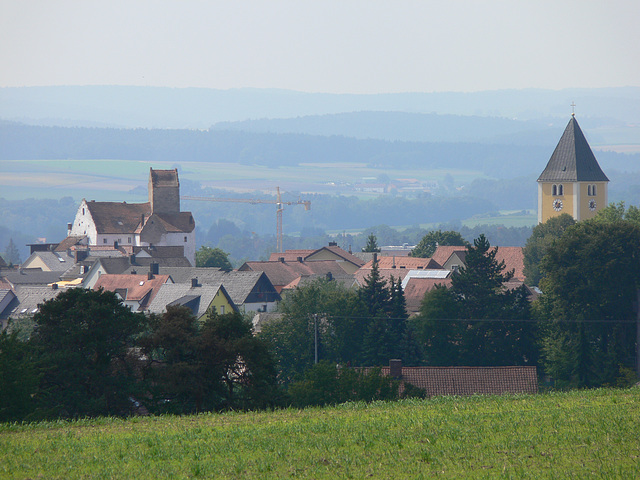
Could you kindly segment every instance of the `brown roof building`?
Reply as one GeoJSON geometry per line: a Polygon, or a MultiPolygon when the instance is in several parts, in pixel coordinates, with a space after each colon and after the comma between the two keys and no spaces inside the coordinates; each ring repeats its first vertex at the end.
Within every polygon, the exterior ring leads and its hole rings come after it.
{"type": "Polygon", "coordinates": [[[403,367],[401,360],[391,360],[389,366],[382,367],[382,374],[389,375],[398,379],[403,383],[407,383],[424,390],[428,397],[450,395],[490,395],[513,394],[535,394],[538,390],[537,368],[533,366],[469,367],[465,366],[447,367],[403,367]]]}
{"type": "Polygon", "coordinates": [[[82,201],[73,223],[69,224],[68,235],[74,237],[86,237],[86,243],[91,246],[103,246],[112,245],[153,247],[158,246],[183,246],[184,256],[195,266],[195,221],[190,212],[180,212],[179,182],[177,170],[150,170],[149,181],[149,201],[144,203],[108,202],[82,201]]]}

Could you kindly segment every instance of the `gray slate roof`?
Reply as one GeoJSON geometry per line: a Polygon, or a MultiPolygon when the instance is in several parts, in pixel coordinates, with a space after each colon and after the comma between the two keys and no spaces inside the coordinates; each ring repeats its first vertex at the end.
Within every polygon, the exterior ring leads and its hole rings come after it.
{"type": "Polygon", "coordinates": [[[60,279],[62,272],[49,272],[38,269],[21,269],[17,271],[2,271],[2,277],[4,278],[14,286],[23,285],[45,285],[60,281],[60,279]]]}
{"type": "Polygon", "coordinates": [[[609,180],[600,167],[587,141],[574,116],[572,116],[546,167],[538,179],[537,182],[574,182],[581,181],[608,182],[609,180]]]}
{"type": "Polygon", "coordinates": [[[149,306],[149,312],[160,314],[166,312],[166,305],[183,305],[189,307],[196,317],[200,317],[206,313],[208,308],[219,289],[225,289],[220,283],[215,285],[211,284],[201,284],[195,288],[189,283],[176,283],[174,284],[163,284],[149,306]]]}
{"type": "MultiPolygon", "coordinates": [[[[200,284],[213,285],[218,285],[222,284],[235,305],[240,306],[247,302],[247,299],[254,289],[264,272],[244,271],[227,271],[216,268],[194,267],[167,267],[159,265],[159,274],[164,275],[170,275],[172,279],[176,284],[183,283],[191,283],[192,278],[196,278],[200,284]]],[[[123,273],[131,273],[131,270],[137,270],[140,274],[140,267],[129,266],[123,273]]]]}
{"type": "Polygon", "coordinates": [[[32,253],[28,260],[33,260],[38,257],[45,265],[49,271],[63,272],[69,269],[74,263],[74,257],[70,256],[65,252],[37,251],[32,253]]]}
{"type": "Polygon", "coordinates": [[[27,285],[20,285],[13,288],[16,296],[8,306],[2,313],[2,318],[9,318],[16,319],[31,316],[38,311],[38,306],[46,301],[56,297],[63,290],[45,286],[27,285]]]}

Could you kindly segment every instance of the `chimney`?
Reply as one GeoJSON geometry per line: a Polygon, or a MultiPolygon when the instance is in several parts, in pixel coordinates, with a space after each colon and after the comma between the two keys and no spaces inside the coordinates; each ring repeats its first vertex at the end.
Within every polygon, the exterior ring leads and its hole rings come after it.
{"type": "Polygon", "coordinates": [[[297,256],[297,261],[301,263],[303,263],[303,257],[299,256],[298,258],[297,256]]]}
{"type": "Polygon", "coordinates": [[[389,362],[389,366],[390,376],[393,378],[398,379],[402,377],[402,360],[400,359],[390,359],[389,362]]]}
{"type": "Polygon", "coordinates": [[[152,271],[151,271],[149,272],[148,273],[148,280],[150,280],[154,279],[154,275],[152,271]]]}
{"type": "Polygon", "coordinates": [[[373,264],[377,264],[378,260],[378,257],[376,252],[374,252],[373,255],[373,264]]]}
{"type": "Polygon", "coordinates": [[[332,281],[333,280],[333,276],[331,272],[327,272],[326,277],[328,281],[332,281]]]}
{"type": "Polygon", "coordinates": [[[280,257],[278,258],[279,262],[283,263],[285,262],[285,258],[284,257],[280,257]]]}
{"type": "Polygon", "coordinates": [[[72,227],[73,226],[72,223],[68,223],[67,226],[68,236],[70,236],[71,235],[72,227]]]}
{"type": "Polygon", "coordinates": [[[135,254],[130,254],[129,257],[129,262],[131,265],[135,265],[136,263],[136,261],[135,254]]]}
{"type": "Polygon", "coordinates": [[[56,290],[58,289],[58,285],[57,283],[53,283],[52,286],[52,290],[56,290]]]}
{"type": "Polygon", "coordinates": [[[74,253],[74,263],[78,263],[86,259],[88,255],[88,251],[86,250],[78,250],[76,249],[74,253]]]}
{"type": "Polygon", "coordinates": [[[337,246],[337,242],[332,242],[334,241],[330,242],[329,243],[330,248],[332,246],[337,246]]]}
{"type": "Polygon", "coordinates": [[[151,264],[150,262],[150,272],[153,274],[159,274],[159,263],[152,262],[151,264]]]}
{"type": "Polygon", "coordinates": [[[197,277],[191,279],[191,287],[193,288],[201,286],[199,285],[197,277]]]}
{"type": "Polygon", "coordinates": [[[143,212],[141,215],[141,225],[144,226],[145,220],[145,215],[143,212]]]}
{"type": "Polygon", "coordinates": [[[395,260],[395,256],[393,256],[392,259],[392,269],[395,269],[396,267],[395,260]]]}

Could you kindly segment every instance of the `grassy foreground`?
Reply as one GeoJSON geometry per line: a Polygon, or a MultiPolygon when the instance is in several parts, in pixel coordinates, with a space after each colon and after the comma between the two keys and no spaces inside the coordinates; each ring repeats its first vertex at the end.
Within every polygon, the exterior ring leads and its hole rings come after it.
{"type": "Polygon", "coordinates": [[[435,476],[449,478],[587,478],[640,478],[640,388],[625,390],[599,390],[526,396],[443,398],[395,403],[347,404],[332,408],[252,413],[207,414],[187,417],[159,417],[122,419],[106,419],[0,426],[0,478],[272,478],[291,477],[314,478],[425,478],[435,476]]]}

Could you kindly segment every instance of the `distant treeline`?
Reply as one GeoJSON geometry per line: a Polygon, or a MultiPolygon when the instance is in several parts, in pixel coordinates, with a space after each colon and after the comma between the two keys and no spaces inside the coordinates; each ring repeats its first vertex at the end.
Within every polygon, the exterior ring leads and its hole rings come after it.
{"type": "Polygon", "coordinates": [[[541,146],[520,147],[512,145],[469,143],[437,143],[388,141],[373,139],[357,139],[340,136],[318,136],[303,134],[250,133],[244,131],[82,128],[30,126],[3,121],[0,125],[0,159],[9,160],[32,159],[122,159],[176,162],[185,161],[199,161],[263,165],[273,167],[297,165],[301,163],[326,163],[357,162],[380,168],[437,168],[475,170],[495,178],[509,178],[535,173],[550,154],[550,148],[541,146]]]}

